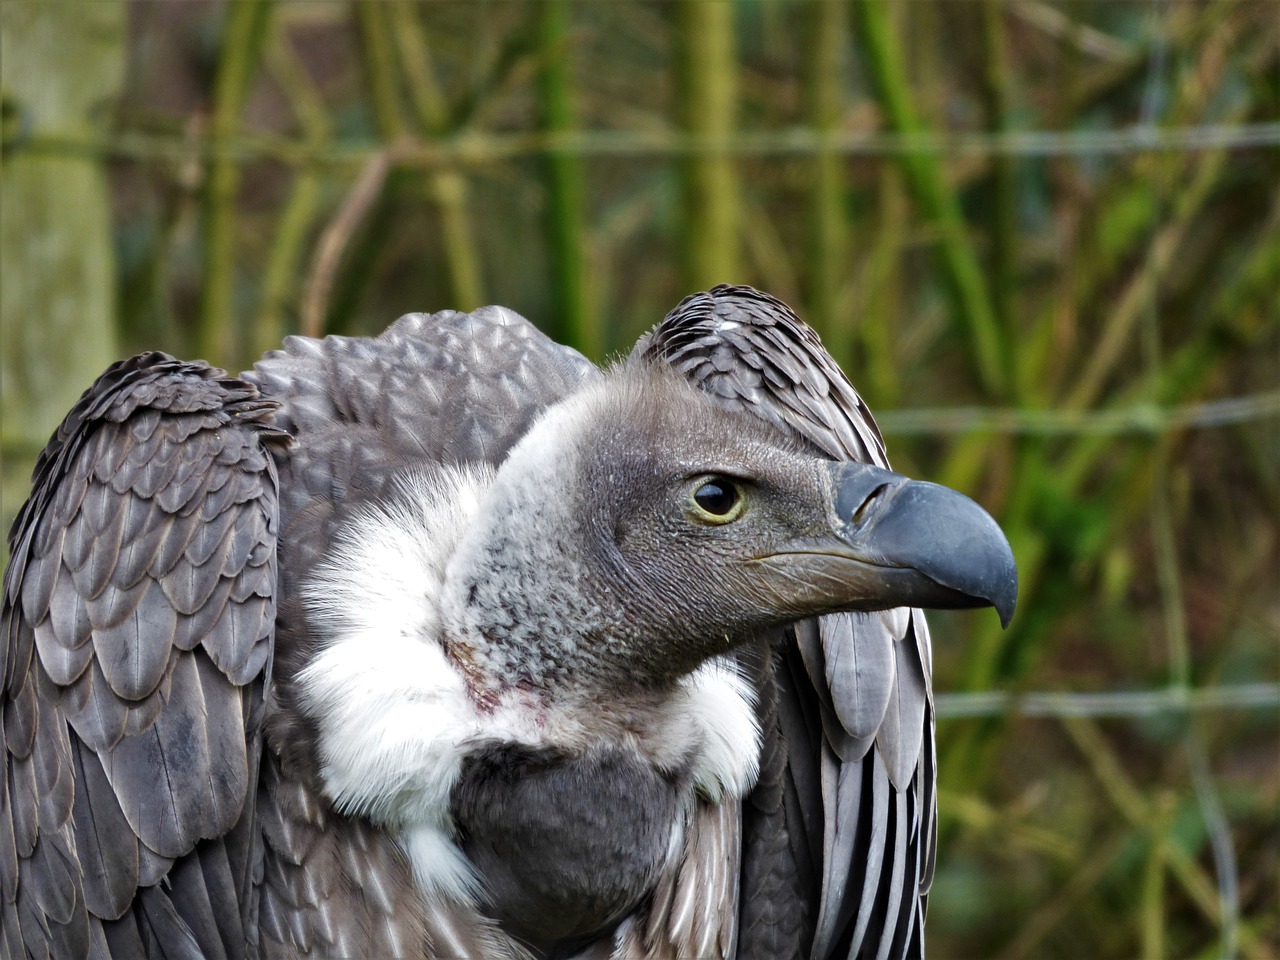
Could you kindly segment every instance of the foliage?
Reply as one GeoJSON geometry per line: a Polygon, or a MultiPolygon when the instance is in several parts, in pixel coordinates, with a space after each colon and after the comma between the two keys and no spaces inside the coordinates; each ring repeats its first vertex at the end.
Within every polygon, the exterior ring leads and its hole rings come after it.
{"type": "MultiPolygon", "coordinates": [[[[722,280],[753,283],[784,298],[816,326],[882,419],[898,469],[965,489],[997,512],[1020,558],[1025,593],[1013,629],[1001,635],[990,616],[935,617],[937,690],[1170,691],[1169,703],[1232,703],[1234,684],[1270,684],[1248,709],[1140,709],[1120,698],[1107,719],[964,710],[965,698],[940,700],[942,850],[930,924],[934,956],[1175,956],[1280,954],[1280,775],[1276,683],[1280,676],[1280,480],[1280,43],[1273,0],[809,0],[695,3],[443,0],[366,3],[238,1],[128,4],[125,89],[88,113],[91,123],[51,128],[5,75],[4,165],[86,161],[107,174],[113,242],[80,236],[86,256],[114,258],[116,333],[125,345],[201,356],[238,370],[289,332],[371,334],[402,312],[503,302],[597,358],[624,350],[684,294],[722,280]]],[[[42,319],[5,299],[5,323],[38,330],[42,319]]],[[[39,421],[6,395],[6,420],[39,421]]],[[[9,460],[31,454],[5,434],[9,460]]]]}

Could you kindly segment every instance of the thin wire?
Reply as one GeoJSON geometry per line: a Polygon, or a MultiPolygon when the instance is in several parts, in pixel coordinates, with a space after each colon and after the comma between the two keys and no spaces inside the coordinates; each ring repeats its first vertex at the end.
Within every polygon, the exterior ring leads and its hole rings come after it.
{"type": "Polygon", "coordinates": [[[1189,729],[1185,744],[1188,754],[1192,784],[1206,825],[1217,878],[1220,903],[1223,959],[1230,960],[1237,955],[1238,927],[1240,914],[1238,868],[1230,827],[1214,782],[1203,741],[1193,723],[1189,729]]]}
{"type": "Polygon", "coordinates": [[[896,436],[984,432],[1023,435],[1133,434],[1138,435],[1157,435],[1173,430],[1191,428],[1212,428],[1280,416],[1280,390],[1246,396],[1168,407],[1145,402],[1111,410],[1083,411],[1041,410],[979,407],[927,408],[881,411],[875,416],[883,434],[896,436]]]}
{"type": "Polygon", "coordinates": [[[995,716],[1119,718],[1145,717],[1166,714],[1191,714],[1210,711],[1280,710],[1280,683],[1259,683],[1185,689],[1168,687],[1149,690],[1094,692],[1031,692],[989,691],[935,694],[935,708],[938,719],[991,717],[995,716]]]}
{"type": "MultiPolygon", "coordinates": [[[[1151,404],[1138,404],[1110,410],[1070,412],[1066,411],[987,407],[920,408],[879,411],[874,418],[885,436],[939,436],[979,432],[1016,435],[1061,436],[1084,435],[1152,435],[1173,430],[1193,428],[1208,429],[1280,417],[1280,390],[1246,396],[1168,407],[1151,404]]],[[[29,442],[0,441],[0,456],[34,458],[43,447],[29,442]]]]}
{"type": "MultiPolygon", "coordinates": [[[[500,133],[468,132],[429,141],[410,139],[396,158],[402,167],[473,166],[556,152],[582,157],[625,156],[640,158],[680,157],[710,152],[748,156],[807,157],[819,152],[871,157],[916,154],[1042,157],[1280,146],[1280,122],[1251,124],[1209,124],[1170,128],[1136,126],[1111,130],[892,133],[823,131],[801,128],[709,136],[670,130],[500,133]]],[[[240,133],[233,139],[123,131],[111,135],[46,133],[18,124],[18,131],[0,142],[3,153],[86,154],[156,160],[270,159],[299,166],[359,167],[386,145],[359,140],[321,145],[283,137],[240,133]]]]}

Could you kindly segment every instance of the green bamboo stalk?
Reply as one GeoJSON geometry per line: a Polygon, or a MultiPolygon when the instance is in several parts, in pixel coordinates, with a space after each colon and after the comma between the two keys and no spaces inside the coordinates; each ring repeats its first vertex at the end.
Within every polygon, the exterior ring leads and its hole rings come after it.
{"type": "MultiPolygon", "coordinates": [[[[205,186],[203,227],[204,261],[200,316],[201,322],[197,343],[198,354],[214,364],[235,367],[240,359],[234,298],[235,290],[235,260],[236,198],[239,182],[239,166],[233,159],[223,157],[212,161],[205,186]]],[[[228,6],[215,85],[214,106],[211,121],[211,133],[214,141],[228,141],[233,136],[272,8],[269,0],[233,0],[228,6]]]]}
{"type": "MultiPolygon", "coordinates": [[[[582,159],[560,148],[547,153],[543,166],[547,187],[546,226],[551,276],[555,334],[593,358],[602,357],[604,348],[602,330],[591,314],[585,256],[587,241],[583,224],[586,196],[582,159]]],[[[541,7],[538,24],[541,67],[538,88],[540,121],[543,129],[553,133],[570,133],[578,126],[572,94],[572,73],[567,48],[569,41],[569,9],[567,0],[546,0],[541,7]]]]}
{"type": "MultiPolygon", "coordinates": [[[[1015,160],[1007,154],[997,153],[991,157],[992,194],[991,241],[987,261],[993,311],[1005,344],[1012,348],[1018,343],[1014,300],[1017,287],[1016,253],[1017,249],[1016,173],[1015,160]]],[[[982,86],[988,118],[988,129],[997,134],[1010,131],[1010,99],[1011,75],[1003,15],[1005,0],[982,0],[984,63],[982,86]]],[[[1010,356],[1009,363],[1018,372],[1030,373],[1019,368],[1016,356],[1010,356]]],[[[1019,386],[1016,377],[1012,386],[1019,386]]]]}
{"type": "MultiPolygon", "coordinates": [[[[956,307],[967,327],[968,342],[979,383],[990,398],[1007,398],[1010,382],[1006,365],[1008,351],[1003,343],[991,297],[955,194],[949,187],[936,156],[917,150],[906,150],[899,158],[914,196],[923,213],[938,229],[942,265],[956,307]]],[[[896,6],[886,0],[855,0],[854,9],[870,76],[876,88],[889,126],[897,133],[910,135],[923,133],[926,129],[912,103],[901,52],[892,32],[891,15],[896,6]]]]}
{"type": "MultiPolygon", "coordinates": [[[[297,298],[297,276],[304,246],[314,222],[320,199],[321,177],[315,169],[300,168],[296,170],[290,194],[279,220],[263,276],[261,301],[251,340],[252,354],[257,355],[279,346],[286,331],[285,313],[288,300],[297,298]]],[[[331,131],[324,104],[280,29],[278,20],[265,53],[273,77],[288,101],[308,143],[317,147],[328,141],[331,131]]]]}
{"type": "MultiPolygon", "coordinates": [[[[842,316],[839,308],[842,278],[845,274],[847,241],[842,157],[827,143],[821,143],[814,154],[807,227],[807,298],[809,317],[838,361],[852,367],[855,319],[842,316]]],[[[806,7],[807,55],[804,59],[804,90],[810,126],[821,134],[830,135],[838,130],[842,112],[842,53],[848,30],[844,4],[822,0],[806,7]]]]}
{"type": "MultiPolygon", "coordinates": [[[[427,171],[428,188],[441,217],[441,229],[453,306],[470,311],[484,303],[480,263],[470,214],[467,179],[457,167],[442,167],[427,171]]],[[[399,0],[389,8],[402,64],[420,129],[431,139],[439,138],[450,132],[451,120],[447,103],[436,79],[431,59],[429,42],[415,4],[399,0]]]]}
{"type": "Polygon", "coordinates": [[[901,286],[901,257],[907,240],[908,200],[901,170],[897,165],[883,164],[878,175],[878,215],[873,242],[865,273],[866,303],[859,316],[859,342],[863,352],[863,368],[869,388],[868,396],[876,406],[891,408],[900,406],[902,389],[900,368],[894,356],[895,328],[904,308],[901,286]]]}
{"type": "Polygon", "coordinates": [[[741,218],[738,202],[738,184],[733,157],[725,142],[736,127],[736,95],[734,14],[733,3],[683,0],[676,6],[678,58],[680,124],[684,130],[707,137],[713,143],[707,150],[689,156],[682,165],[682,189],[685,218],[683,259],[686,285],[692,290],[739,279],[739,234],[741,218]]]}
{"type": "Polygon", "coordinates": [[[487,302],[481,277],[481,259],[478,252],[469,201],[470,191],[466,176],[457,169],[435,171],[430,178],[431,195],[441,215],[441,229],[453,303],[461,310],[473,310],[487,302]]]}
{"type": "Polygon", "coordinates": [[[398,54],[407,79],[409,96],[420,127],[428,136],[437,137],[446,133],[450,128],[449,106],[436,80],[430,42],[415,5],[404,0],[396,0],[388,6],[390,22],[398,54]]]}
{"type": "Polygon", "coordinates": [[[287,331],[285,316],[287,303],[296,299],[298,270],[306,240],[314,223],[320,200],[320,179],[315,173],[303,171],[297,174],[288,200],[279,220],[263,277],[261,302],[251,341],[251,354],[258,355],[278,347],[287,331]]]}
{"type": "Polygon", "coordinates": [[[315,337],[330,329],[343,329],[374,274],[380,248],[379,239],[391,214],[387,197],[396,193],[404,181],[399,169],[409,129],[397,85],[393,35],[385,3],[359,2],[354,4],[361,41],[363,61],[373,113],[382,147],[374,151],[362,152],[363,164],[337,214],[322,234],[303,301],[303,329],[315,337]]]}
{"type": "Polygon", "coordinates": [[[354,5],[360,30],[365,66],[378,133],[383,144],[394,141],[406,136],[407,126],[396,84],[392,26],[388,21],[388,4],[357,1],[354,5]]]}
{"type": "MultiPolygon", "coordinates": [[[[0,528],[6,531],[29,492],[35,456],[83,389],[119,354],[117,263],[112,238],[111,190],[100,157],[41,156],[5,151],[0,158],[0,436],[0,528]]],[[[73,5],[0,3],[0,84],[6,116],[16,129],[24,125],[61,132],[87,132],[102,119],[99,106],[120,94],[127,59],[128,12],[118,4],[73,5]]],[[[0,542],[0,564],[7,558],[7,545],[0,542]]]]}
{"type": "Polygon", "coordinates": [[[1163,792],[1153,804],[1154,820],[1149,829],[1151,836],[1150,848],[1144,865],[1141,897],[1139,907],[1139,929],[1143,960],[1162,960],[1167,955],[1164,935],[1166,920],[1164,907],[1170,824],[1176,808],[1176,796],[1169,792],[1163,792]]]}
{"type": "Polygon", "coordinates": [[[740,219],[738,232],[741,237],[743,250],[743,269],[750,272],[760,286],[786,302],[802,305],[801,284],[797,274],[793,250],[778,230],[775,219],[758,197],[744,196],[740,202],[740,219]]]}

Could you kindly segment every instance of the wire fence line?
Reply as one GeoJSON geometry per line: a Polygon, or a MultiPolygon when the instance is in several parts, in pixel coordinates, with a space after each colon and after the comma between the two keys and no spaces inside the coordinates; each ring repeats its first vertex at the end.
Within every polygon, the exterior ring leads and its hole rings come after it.
{"type": "Polygon", "coordinates": [[[1007,715],[1042,717],[1134,718],[1173,713],[1191,713],[1261,709],[1280,709],[1280,683],[1257,683],[1192,688],[1174,687],[1125,691],[1093,692],[1026,692],[992,691],[935,694],[935,708],[939,718],[974,718],[1007,715]]]}
{"type": "Polygon", "coordinates": [[[902,409],[882,411],[876,414],[877,423],[886,435],[907,436],[983,432],[1023,435],[1156,435],[1178,429],[1220,427],[1280,416],[1280,390],[1245,396],[1167,407],[1151,403],[1135,404],[1111,410],[1078,411],[1041,409],[971,407],[902,409]]]}
{"type": "MultiPolygon", "coordinates": [[[[1179,429],[1210,429],[1280,417],[1280,390],[1251,395],[1168,407],[1151,404],[1136,404],[1117,409],[1079,412],[1044,409],[970,407],[898,409],[882,410],[876,414],[877,424],[885,436],[936,436],[983,432],[1025,436],[1124,435],[1153,436],[1179,429]]],[[[18,442],[0,443],[0,452],[13,457],[34,457],[42,447],[18,442]]]]}
{"type": "Polygon", "coordinates": [[[241,131],[229,139],[202,133],[151,133],[124,131],[104,135],[40,132],[20,118],[7,131],[2,144],[6,153],[26,150],[39,153],[100,155],[155,160],[274,160],[297,166],[359,167],[375,155],[389,151],[398,167],[435,167],[490,163],[553,154],[592,158],[665,159],[711,154],[745,157],[806,157],[824,153],[855,157],[880,157],[910,154],[1031,157],[1084,156],[1161,151],[1189,151],[1280,146],[1280,123],[1162,127],[1141,124],[1119,129],[1055,131],[855,132],[825,131],[809,127],[715,135],[674,130],[591,130],[494,133],[467,130],[429,139],[407,136],[389,145],[372,141],[338,141],[322,144],[241,131]]]}

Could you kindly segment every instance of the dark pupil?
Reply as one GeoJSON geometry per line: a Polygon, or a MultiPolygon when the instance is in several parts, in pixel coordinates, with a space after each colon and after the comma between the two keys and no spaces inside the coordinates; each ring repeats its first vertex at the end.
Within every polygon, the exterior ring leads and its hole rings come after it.
{"type": "Polygon", "coordinates": [[[737,492],[735,488],[727,483],[706,482],[695,493],[694,498],[699,507],[713,515],[725,515],[732,509],[737,500],[737,492]]]}

